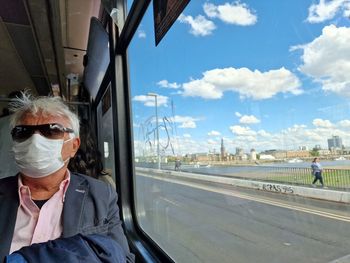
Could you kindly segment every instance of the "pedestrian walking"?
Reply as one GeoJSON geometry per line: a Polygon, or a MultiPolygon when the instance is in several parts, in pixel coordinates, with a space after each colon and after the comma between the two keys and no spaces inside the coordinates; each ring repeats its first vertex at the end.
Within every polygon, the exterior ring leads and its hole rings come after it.
{"type": "Polygon", "coordinates": [[[175,171],[180,171],[181,161],[178,159],[176,159],[175,164],[175,171]]]}
{"type": "Polygon", "coordinates": [[[321,165],[319,161],[319,158],[315,157],[311,165],[312,173],[312,174],[314,177],[314,179],[312,183],[314,186],[317,181],[319,181],[321,184],[323,188],[324,184],[322,174],[322,170],[323,170],[321,165]]]}

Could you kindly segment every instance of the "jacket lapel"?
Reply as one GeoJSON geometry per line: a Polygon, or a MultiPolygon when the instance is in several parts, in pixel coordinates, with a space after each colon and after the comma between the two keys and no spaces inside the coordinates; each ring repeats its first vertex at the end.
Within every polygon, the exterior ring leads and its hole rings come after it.
{"type": "Polygon", "coordinates": [[[71,177],[69,186],[66,193],[65,198],[63,209],[63,237],[67,237],[72,236],[79,233],[79,229],[81,225],[81,218],[84,206],[84,201],[88,193],[89,188],[86,180],[82,177],[78,176],[71,172],[71,177]]]}
{"type": "Polygon", "coordinates": [[[10,248],[12,240],[15,225],[19,203],[18,190],[18,176],[14,176],[4,179],[6,180],[0,187],[0,214],[2,219],[0,221],[0,261],[3,260],[4,256],[8,255],[10,248]]]}

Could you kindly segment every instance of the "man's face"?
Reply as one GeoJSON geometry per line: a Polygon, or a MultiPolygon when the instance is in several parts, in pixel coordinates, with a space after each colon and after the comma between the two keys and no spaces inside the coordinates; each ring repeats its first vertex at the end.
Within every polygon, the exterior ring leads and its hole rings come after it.
{"type": "MultiPolygon", "coordinates": [[[[35,115],[34,115],[30,113],[25,113],[22,117],[17,125],[38,125],[52,123],[56,123],[60,124],[65,127],[70,128],[71,128],[70,121],[66,118],[58,116],[46,115],[44,115],[39,112],[35,115]]],[[[67,160],[69,158],[74,157],[74,156],[78,149],[80,145],[80,139],[78,138],[74,138],[70,140],[69,141],[70,138],[69,133],[64,133],[63,141],[68,141],[64,143],[61,151],[62,157],[63,160],[67,160]]],[[[67,161],[66,166],[68,163],[67,161]]]]}

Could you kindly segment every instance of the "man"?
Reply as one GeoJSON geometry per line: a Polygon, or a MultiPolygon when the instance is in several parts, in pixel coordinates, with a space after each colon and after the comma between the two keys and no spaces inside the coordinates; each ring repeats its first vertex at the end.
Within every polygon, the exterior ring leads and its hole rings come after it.
{"type": "Polygon", "coordinates": [[[0,180],[0,212],[2,219],[0,223],[0,262],[2,262],[5,256],[25,246],[56,239],[60,237],[69,237],[79,233],[87,235],[92,234],[102,234],[113,238],[125,251],[129,262],[134,262],[134,256],[129,251],[128,244],[121,225],[116,193],[111,186],[83,175],[70,172],[67,167],[70,158],[74,157],[80,145],[79,132],[79,118],[57,97],[45,97],[33,98],[25,92],[9,105],[14,113],[11,117],[11,124],[14,156],[20,173],[0,180]]]}

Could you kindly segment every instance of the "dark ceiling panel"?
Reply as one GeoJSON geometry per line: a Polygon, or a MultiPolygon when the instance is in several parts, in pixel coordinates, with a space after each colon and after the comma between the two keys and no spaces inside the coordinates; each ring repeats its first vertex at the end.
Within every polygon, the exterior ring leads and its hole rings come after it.
{"type": "Polygon", "coordinates": [[[50,94],[51,90],[51,88],[49,88],[48,83],[46,79],[47,78],[39,77],[32,77],[32,80],[34,83],[36,90],[40,96],[46,96],[50,94]]]}
{"type": "Polygon", "coordinates": [[[44,76],[44,75],[38,52],[36,47],[31,28],[9,24],[6,24],[7,28],[15,47],[23,62],[30,76],[44,76]]]}
{"type": "Polygon", "coordinates": [[[27,88],[31,88],[34,86],[31,79],[18,54],[14,47],[6,28],[5,24],[0,21],[0,61],[3,63],[0,63],[0,96],[7,96],[11,91],[16,90],[27,88]]]}
{"type": "Polygon", "coordinates": [[[25,25],[30,25],[23,1],[24,0],[0,0],[0,17],[1,15],[3,21],[6,22],[25,25]]]}
{"type": "Polygon", "coordinates": [[[28,9],[31,15],[32,21],[32,25],[34,29],[38,44],[40,48],[40,52],[44,63],[46,67],[46,71],[48,75],[53,74],[57,74],[55,55],[52,41],[51,37],[50,26],[50,22],[48,18],[47,8],[46,1],[48,0],[31,0],[27,2],[28,4],[28,9]]]}

